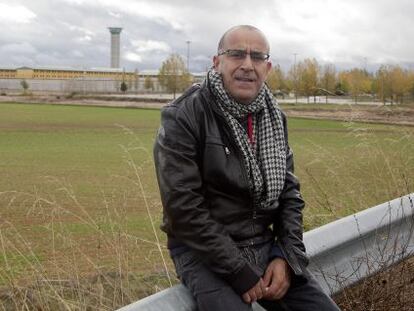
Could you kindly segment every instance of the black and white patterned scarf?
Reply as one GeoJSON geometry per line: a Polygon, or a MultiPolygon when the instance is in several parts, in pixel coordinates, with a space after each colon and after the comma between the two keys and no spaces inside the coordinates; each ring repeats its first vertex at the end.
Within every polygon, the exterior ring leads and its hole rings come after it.
{"type": "Polygon", "coordinates": [[[249,179],[249,185],[254,197],[254,203],[257,208],[268,208],[279,196],[284,186],[286,171],[286,146],[281,112],[275,99],[266,85],[262,87],[258,95],[254,101],[246,105],[237,102],[225,91],[221,75],[212,68],[208,73],[208,79],[211,90],[217,99],[217,103],[224,114],[238,146],[242,152],[249,179]],[[255,144],[250,144],[246,128],[240,123],[247,118],[248,114],[252,114],[253,126],[253,131],[255,138],[255,144]]]}

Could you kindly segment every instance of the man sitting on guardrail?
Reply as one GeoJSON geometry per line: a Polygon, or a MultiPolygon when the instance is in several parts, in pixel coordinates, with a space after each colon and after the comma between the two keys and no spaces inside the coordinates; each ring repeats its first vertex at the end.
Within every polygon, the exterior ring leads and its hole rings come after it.
{"type": "Polygon", "coordinates": [[[199,310],[251,310],[251,303],[256,301],[268,310],[339,310],[333,301],[323,292],[307,269],[307,259],[302,238],[302,211],[304,204],[299,189],[299,183],[293,172],[293,154],[288,144],[286,118],[279,108],[274,97],[264,82],[271,67],[269,59],[269,44],[263,33],[255,27],[244,25],[231,28],[222,37],[213,60],[214,65],[201,85],[194,85],[181,96],[163,109],[161,123],[154,149],[155,163],[164,212],[162,229],[167,233],[169,249],[179,277],[195,298],[199,310]]]}

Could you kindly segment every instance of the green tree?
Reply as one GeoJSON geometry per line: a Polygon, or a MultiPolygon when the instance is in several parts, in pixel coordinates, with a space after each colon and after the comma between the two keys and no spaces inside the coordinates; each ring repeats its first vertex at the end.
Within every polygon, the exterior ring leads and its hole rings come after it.
{"type": "Polygon", "coordinates": [[[173,93],[175,98],[177,92],[181,92],[191,85],[192,78],[186,67],[186,66],[182,58],[177,54],[171,54],[162,64],[161,68],[160,68],[158,77],[160,85],[166,88],[167,91],[173,93]]]}
{"type": "Polygon", "coordinates": [[[20,81],[20,85],[22,86],[24,94],[26,94],[28,89],[29,89],[29,85],[27,81],[24,79],[20,81]]]}
{"type": "Polygon", "coordinates": [[[125,81],[122,81],[121,85],[120,86],[120,90],[124,93],[127,91],[128,87],[125,81]]]}

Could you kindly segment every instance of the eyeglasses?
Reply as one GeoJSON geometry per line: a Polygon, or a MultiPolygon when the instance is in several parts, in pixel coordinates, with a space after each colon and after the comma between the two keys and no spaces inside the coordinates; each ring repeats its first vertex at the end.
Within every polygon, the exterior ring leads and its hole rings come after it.
{"type": "Polygon", "coordinates": [[[241,60],[245,59],[247,55],[250,55],[251,60],[254,62],[263,62],[269,59],[270,55],[262,52],[251,51],[249,54],[246,50],[230,49],[226,50],[218,53],[218,56],[226,54],[226,55],[232,59],[237,60],[241,60]]]}

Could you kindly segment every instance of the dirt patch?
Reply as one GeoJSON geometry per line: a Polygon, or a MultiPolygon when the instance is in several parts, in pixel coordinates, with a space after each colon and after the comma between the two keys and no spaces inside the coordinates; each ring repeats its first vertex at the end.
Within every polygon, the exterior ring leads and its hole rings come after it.
{"type": "Polygon", "coordinates": [[[302,117],[320,119],[325,119],[347,121],[353,121],[404,125],[414,126],[414,107],[406,106],[399,107],[377,106],[365,106],[353,105],[351,108],[338,105],[337,109],[318,109],[316,105],[314,109],[305,109],[290,107],[284,107],[283,109],[289,117],[302,117]]]}
{"type": "Polygon", "coordinates": [[[96,97],[85,97],[81,96],[77,97],[70,97],[51,95],[37,95],[35,96],[0,96],[0,102],[32,103],[35,104],[55,104],[66,105],[89,106],[114,107],[135,108],[160,109],[166,104],[165,100],[156,101],[154,100],[143,98],[131,98],[121,99],[114,97],[102,97],[100,100],[96,97]]]}

